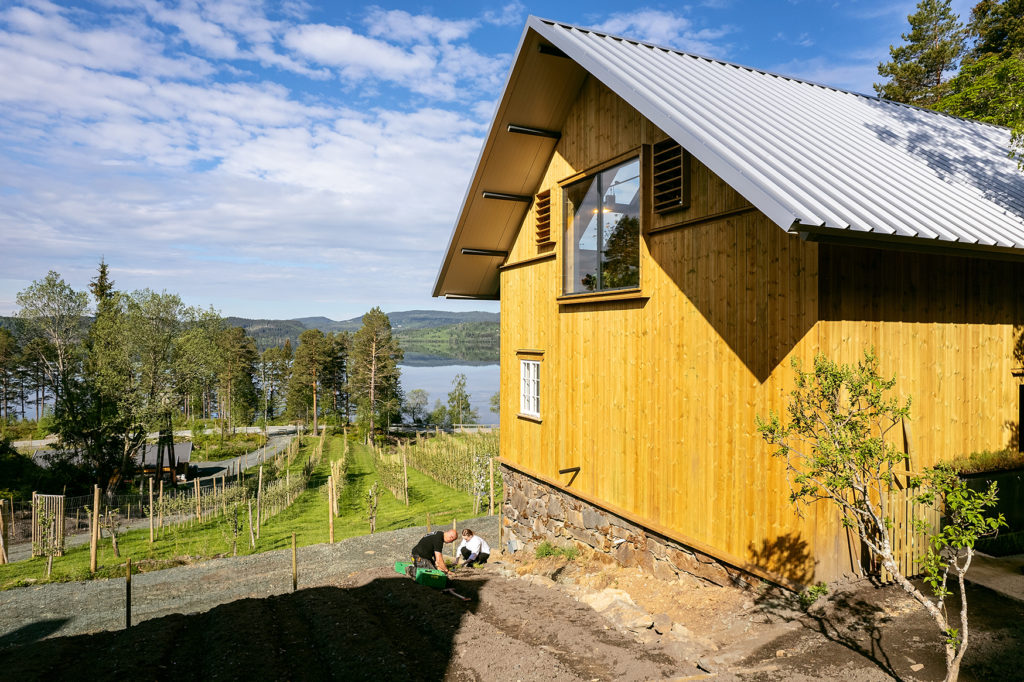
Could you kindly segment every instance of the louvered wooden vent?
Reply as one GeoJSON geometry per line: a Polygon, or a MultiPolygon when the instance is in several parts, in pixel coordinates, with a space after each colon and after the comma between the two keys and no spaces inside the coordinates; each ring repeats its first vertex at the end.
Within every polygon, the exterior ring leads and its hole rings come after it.
{"type": "Polygon", "coordinates": [[[536,240],[537,244],[546,244],[551,242],[551,211],[550,190],[546,190],[536,195],[535,207],[536,211],[536,240]]]}
{"type": "Polygon", "coordinates": [[[688,207],[688,194],[685,151],[671,138],[653,145],[653,204],[655,213],[662,214],[688,207]]]}

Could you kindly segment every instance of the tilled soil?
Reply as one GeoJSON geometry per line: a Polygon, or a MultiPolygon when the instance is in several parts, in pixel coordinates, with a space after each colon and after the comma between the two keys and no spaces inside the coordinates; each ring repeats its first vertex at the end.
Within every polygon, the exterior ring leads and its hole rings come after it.
{"type": "MultiPolygon", "coordinates": [[[[214,679],[597,680],[697,679],[711,675],[717,680],[935,680],[943,678],[942,652],[934,624],[897,589],[864,587],[831,597],[804,613],[780,593],[742,591],[689,581],[663,582],[628,569],[553,561],[507,561],[458,572],[454,586],[468,601],[419,585],[393,572],[393,561],[403,559],[425,528],[414,528],[299,549],[299,591],[291,592],[291,551],[214,561],[133,576],[133,628],[124,630],[124,580],[27,587],[0,593],[0,661],[8,679],[73,678],[214,679]],[[670,616],[674,639],[641,626],[629,628],[578,600],[604,593],[628,592],[645,612],[670,616]]],[[[972,591],[972,642],[961,680],[1020,679],[1024,654],[1024,607],[980,588],[972,591]]],[[[486,538],[497,535],[494,519],[466,522],[486,538]]]]}

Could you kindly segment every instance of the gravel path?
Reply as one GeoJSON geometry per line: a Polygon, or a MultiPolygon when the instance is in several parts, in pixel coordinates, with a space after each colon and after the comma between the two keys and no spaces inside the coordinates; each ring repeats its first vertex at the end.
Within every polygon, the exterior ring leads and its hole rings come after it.
{"type": "MultiPolygon", "coordinates": [[[[251,597],[263,597],[291,592],[291,550],[280,550],[240,557],[217,559],[191,565],[134,575],[132,581],[133,623],[174,613],[188,614],[206,611],[216,606],[251,597]]],[[[114,579],[23,587],[0,592],[0,648],[36,640],[46,636],[61,636],[124,628],[124,579],[114,579]]],[[[376,567],[392,567],[395,561],[407,559],[411,548],[427,530],[424,526],[350,538],[337,543],[300,547],[297,552],[299,588],[336,584],[354,572],[376,567]]],[[[460,528],[471,527],[486,539],[497,539],[497,517],[485,517],[460,523],[460,528]]]]}

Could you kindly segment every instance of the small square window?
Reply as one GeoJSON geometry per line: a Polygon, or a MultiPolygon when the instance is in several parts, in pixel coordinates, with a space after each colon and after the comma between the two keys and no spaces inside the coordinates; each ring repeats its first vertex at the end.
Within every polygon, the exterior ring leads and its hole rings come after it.
{"type": "Polygon", "coordinates": [[[539,407],[539,372],[540,362],[533,360],[520,360],[521,376],[520,413],[524,415],[539,418],[540,414],[539,407]]]}

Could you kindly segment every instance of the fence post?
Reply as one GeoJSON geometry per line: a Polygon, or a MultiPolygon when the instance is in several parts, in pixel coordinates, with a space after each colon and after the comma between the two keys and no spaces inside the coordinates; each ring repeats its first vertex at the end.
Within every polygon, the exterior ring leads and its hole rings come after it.
{"type": "Polygon", "coordinates": [[[149,478],[149,509],[150,507],[149,520],[150,541],[151,545],[155,541],[154,532],[154,520],[153,497],[153,478],[149,478]]]}
{"type": "Polygon", "coordinates": [[[257,496],[257,506],[256,529],[256,538],[260,539],[260,529],[262,522],[262,493],[263,471],[263,466],[260,464],[259,472],[257,496]]]}
{"type": "Polygon", "coordinates": [[[196,502],[196,511],[197,519],[201,524],[202,520],[201,492],[198,477],[194,481],[194,486],[196,502]]]}
{"type": "Polygon", "coordinates": [[[405,505],[409,507],[409,492],[407,470],[407,455],[405,446],[403,442],[402,447],[403,478],[404,484],[403,490],[405,501],[405,505]]]}
{"type": "Polygon", "coordinates": [[[126,629],[131,628],[131,558],[129,556],[126,562],[126,582],[125,617],[126,629]]]}
{"type": "Polygon", "coordinates": [[[164,484],[162,474],[159,485],[159,498],[158,507],[159,511],[158,518],[158,522],[157,526],[162,532],[163,524],[163,512],[164,508],[163,501],[163,492],[164,484]]]}
{"type": "Polygon", "coordinates": [[[221,488],[222,510],[224,516],[227,517],[226,500],[226,472],[222,476],[221,488]]]}
{"type": "Polygon", "coordinates": [[[100,494],[98,485],[94,484],[94,488],[90,548],[90,572],[95,573],[97,569],[97,555],[99,536],[99,516],[100,494]]]}
{"type": "Polygon", "coordinates": [[[330,544],[333,544],[335,539],[334,516],[334,481],[333,476],[328,476],[328,509],[329,531],[329,540],[330,544]]]}
{"type": "Polygon", "coordinates": [[[493,456],[489,460],[489,473],[490,495],[489,515],[494,516],[494,475],[493,456]]]}
{"type": "Polygon", "coordinates": [[[0,566],[8,563],[7,549],[8,543],[8,534],[7,525],[4,519],[4,508],[6,500],[0,497],[0,566]]]}

